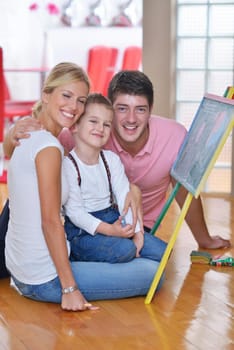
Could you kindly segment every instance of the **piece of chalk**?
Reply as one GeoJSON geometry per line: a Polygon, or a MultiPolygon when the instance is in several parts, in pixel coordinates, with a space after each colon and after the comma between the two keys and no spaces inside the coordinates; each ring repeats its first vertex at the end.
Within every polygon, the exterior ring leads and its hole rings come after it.
{"type": "Polygon", "coordinates": [[[121,219],[121,224],[123,228],[124,226],[125,228],[126,224],[125,216],[122,216],[121,219]]]}
{"type": "Polygon", "coordinates": [[[89,303],[84,303],[84,306],[87,307],[91,307],[93,305],[89,303]]]}

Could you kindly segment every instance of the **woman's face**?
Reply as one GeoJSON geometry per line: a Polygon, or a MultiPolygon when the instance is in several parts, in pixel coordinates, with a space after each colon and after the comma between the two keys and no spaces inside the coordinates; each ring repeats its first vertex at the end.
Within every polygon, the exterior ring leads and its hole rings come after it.
{"type": "Polygon", "coordinates": [[[84,107],[89,91],[88,87],[85,82],[79,81],[75,81],[55,88],[53,92],[49,94],[43,93],[42,99],[43,103],[43,106],[45,106],[46,120],[44,120],[44,125],[46,122],[46,127],[57,136],[63,127],[69,128],[75,123],[84,111],[84,107]]]}

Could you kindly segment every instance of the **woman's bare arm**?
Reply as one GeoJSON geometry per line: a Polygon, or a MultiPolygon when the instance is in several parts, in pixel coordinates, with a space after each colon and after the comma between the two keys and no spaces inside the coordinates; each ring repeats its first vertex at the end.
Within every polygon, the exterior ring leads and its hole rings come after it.
{"type": "MultiPolygon", "coordinates": [[[[65,234],[60,215],[61,197],[61,167],[62,157],[60,151],[54,147],[47,147],[39,152],[36,158],[36,164],[41,211],[42,230],[51,256],[55,265],[61,284],[62,288],[65,288],[77,285],[73,275],[69,260],[65,234]]],[[[79,310],[84,310],[88,308],[92,308],[92,306],[84,297],[78,288],[74,292],[62,295],[62,308],[66,310],[78,311],[79,310]]]]}

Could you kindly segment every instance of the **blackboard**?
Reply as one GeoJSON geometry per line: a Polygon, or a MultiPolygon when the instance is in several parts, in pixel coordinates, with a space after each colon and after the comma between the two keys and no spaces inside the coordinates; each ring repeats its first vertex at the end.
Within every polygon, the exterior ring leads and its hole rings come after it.
{"type": "Polygon", "coordinates": [[[234,125],[234,100],[229,99],[210,94],[206,94],[203,98],[189,130],[180,150],[177,158],[171,170],[171,176],[197,198],[220,152],[224,144],[234,125]]]}

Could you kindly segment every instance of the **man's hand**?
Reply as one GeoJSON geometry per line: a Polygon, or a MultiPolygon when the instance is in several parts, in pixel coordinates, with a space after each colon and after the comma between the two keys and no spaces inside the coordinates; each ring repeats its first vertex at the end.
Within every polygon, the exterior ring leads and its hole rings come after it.
{"type": "Polygon", "coordinates": [[[139,187],[134,184],[130,184],[130,191],[127,195],[125,200],[125,204],[122,215],[126,215],[126,212],[127,214],[129,208],[131,207],[133,220],[133,223],[132,223],[134,230],[138,219],[139,221],[141,231],[144,231],[143,226],[143,217],[142,200],[142,196],[139,187]]]}
{"type": "Polygon", "coordinates": [[[144,233],[140,231],[136,233],[135,234],[133,238],[133,241],[137,249],[136,252],[136,257],[140,257],[140,252],[143,247],[144,243],[144,233]]]}

